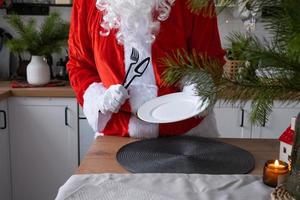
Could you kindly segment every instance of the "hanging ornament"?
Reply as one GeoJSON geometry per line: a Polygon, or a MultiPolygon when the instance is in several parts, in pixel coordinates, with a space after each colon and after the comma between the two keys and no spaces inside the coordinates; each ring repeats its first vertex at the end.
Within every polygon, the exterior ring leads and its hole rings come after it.
{"type": "Polygon", "coordinates": [[[260,12],[259,7],[254,1],[250,1],[238,0],[237,8],[235,14],[235,16],[240,18],[242,21],[243,22],[246,33],[251,35],[256,29],[256,24],[258,19],[261,15],[261,10],[260,12]]]}

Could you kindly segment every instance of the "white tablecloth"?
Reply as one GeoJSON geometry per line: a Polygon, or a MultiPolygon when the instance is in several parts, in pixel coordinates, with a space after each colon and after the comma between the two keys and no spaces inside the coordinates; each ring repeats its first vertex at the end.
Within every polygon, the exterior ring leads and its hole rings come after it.
{"type": "Polygon", "coordinates": [[[56,200],[218,200],[269,200],[272,189],[264,185],[260,177],[248,175],[203,175],[171,174],[96,174],[94,175],[74,175],[61,187],[57,196],[56,200]]]}

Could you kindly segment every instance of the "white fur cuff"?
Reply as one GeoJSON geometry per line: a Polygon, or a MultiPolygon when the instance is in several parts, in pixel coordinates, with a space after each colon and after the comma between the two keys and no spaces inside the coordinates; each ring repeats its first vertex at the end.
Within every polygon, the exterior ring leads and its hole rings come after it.
{"type": "MultiPolygon", "coordinates": [[[[156,85],[144,84],[137,84],[139,85],[134,84],[130,85],[130,98],[131,112],[135,114],[140,106],[144,104],[146,102],[157,97],[157,93],[158,89],[156,85]]],[[[158,137],[159,132],[159,128],[158,124],[155,124],[144,122],[140,120],[134,115],[132,115],[129,122],[128,130],[130,137],[137,138],[153,138],[158,137]]],[[[140,79],[141,82],[144,79],[140,79]]]]}
{"type": "Polygon", "coordinates": [[[103,97],[106,90],[102,83],[92,83],[87,89],[84,94],[83,98],[84,100],[83,107],[83,111],[88,120],[89,124],[95,132],[101,132],[105,127],[107,123],[111,117],[111,113],[103,114],[99,111],[103,103],[103,97]]]}

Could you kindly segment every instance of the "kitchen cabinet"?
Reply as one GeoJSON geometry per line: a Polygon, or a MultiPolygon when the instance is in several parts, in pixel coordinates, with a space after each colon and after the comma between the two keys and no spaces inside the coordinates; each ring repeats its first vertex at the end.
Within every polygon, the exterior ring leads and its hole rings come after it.
{"type": "Polygon", "coordinates": [[[262,124],[258,126],[253,126],[252,135],[253,138],[267,138],[278,139],[279,137],[286,128],[290,125],[291,119],[293,117],[297,116],[297,115],[300,111],[300,105],[299,103],[289,104],[290,105],[283,104],[278,101],[274,103],[274,107],[272,112],[269,118],[269,120],[262,124]]]}
{"type": "Polygon", "coordinates": [[[79,139],[80,143],[79,147],[80,155],[80,161],[83,160],[84,157],[88,151],[93,141],[94,141],[95,133],[88,123],[88,122],[83,112],[81,107],[79,107],[79,139]]]}
{"type": "Polygon", "coordinates": [[[13,195],[13,200],[54,200],[60,186],[64,184],[67,179],[74,173],[78,165],[78,115],[77,104],[75,98],[62,98],[14,97],[9,99],[9,113],[11,144],[12,187],[13,195]]]}
{"type": "Polygon", "coordinates": [[[240,107],[239,105],[234,105],[225,103],[222,101],[218,101],[214,109],[215,114],[217,123],[217,127],[221,138],[250,138],[251,136],[251,125],[248,119],[249,111],[251,106],[247,103],[244,107],[240,107]]]}
{"type": "Polygon", "coordinates": [[[10,164],[9,143],[9,138],[7,112],[7,100],[3,100],[1,101],[0,102],[0,199],[6,200],[10,200],[11,198],[11,184],[10,179],[11,181],[10,172],[10,164]]]}
{"type": "Polygon", "coordinates": [[[217,125],[221,138],[251,138],[274,139],[278,139],[282,132],[289,126],[291,118],[297,115],[300,111],[300,106],[299,102],[297,103],[286,105],[288,104],[282,104],[282,102],[276,101],[275,103],[268,121],[258,126],[250,123],[249,118],[251,102],[247,102],[243,107],[236,105],[227,104],[220,100],[216,105],[214,109],[216,115],[217,125]]]}

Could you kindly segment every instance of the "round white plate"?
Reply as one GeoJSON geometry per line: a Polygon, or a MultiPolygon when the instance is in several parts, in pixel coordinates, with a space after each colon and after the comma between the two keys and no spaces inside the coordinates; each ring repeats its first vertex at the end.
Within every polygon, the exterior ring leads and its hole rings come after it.
{"type": "Polygon", "coordinates": [[[141,106],[138,110],[137,114],[140,119],[147,122],[152,123],[168,123],[181,121],[195,116],[199,114],[205,110],[209,105],[208,101],[203,102],[201,98],[197,96],[193,96],[184,92],[177,92],[179,93],[174,93],[158,97],[147,102],[141,106]]]}

